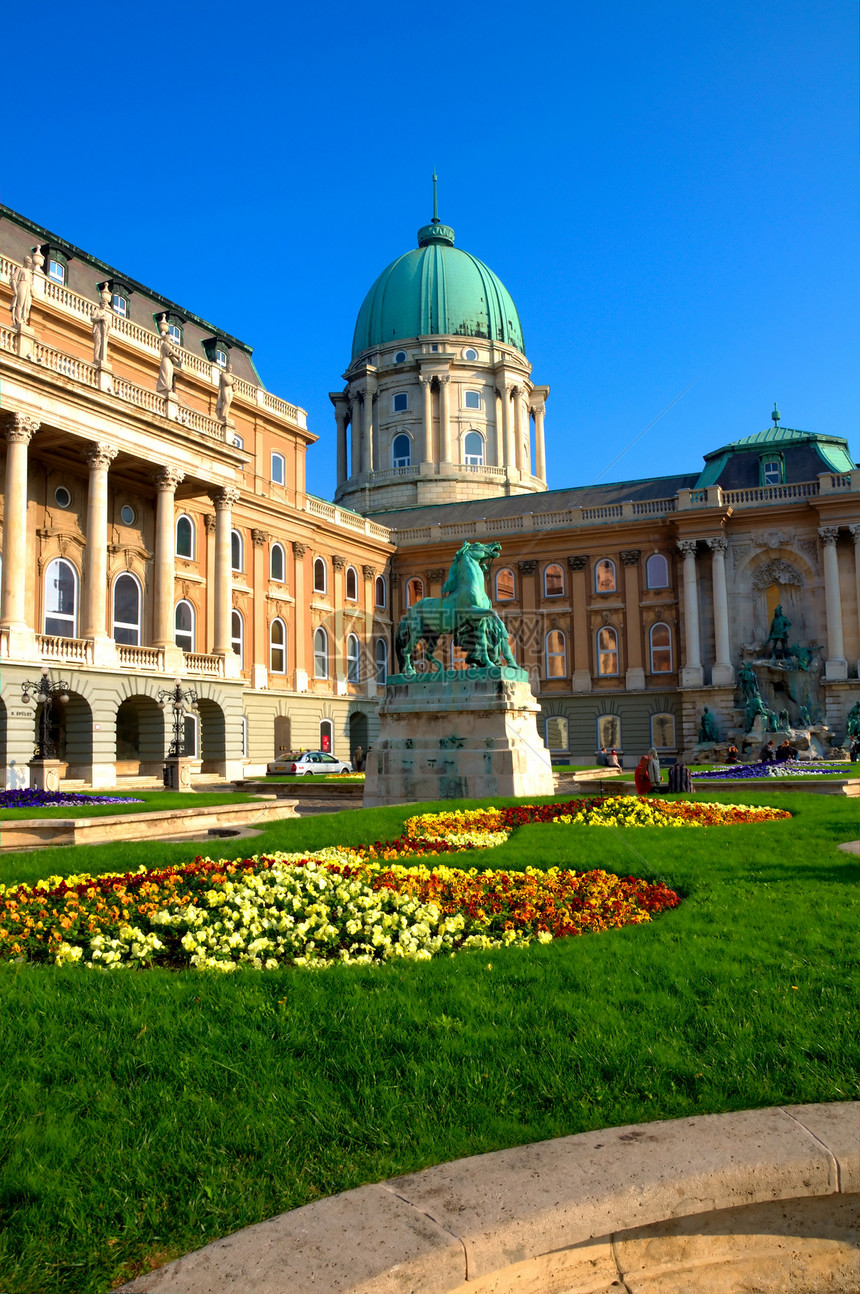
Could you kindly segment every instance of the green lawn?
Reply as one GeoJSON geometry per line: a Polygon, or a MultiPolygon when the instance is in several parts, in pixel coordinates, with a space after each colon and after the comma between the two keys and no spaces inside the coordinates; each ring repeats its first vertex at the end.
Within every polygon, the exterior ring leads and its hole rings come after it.
{"type": "MultiPolygon", "coordinates": [[[[14,965],[0,967],[3,1108],[0,1123],[0,1287],[9,1294],[96,1294],[206,1241],[321,1196],[465,1155],[616,1124],[795,1102],[853,1100],[860,1060],[855,1008],[860,981],[856,952],[860,903],[856,859],[835,846],[857,836],[857,801],[790,791],[772,801],[796,815],[791,821],[705,829],[613,829],[534,824],[517,830],[503,848],[459,857],[467,867],[594,866],[668,882],[686,896],[682,906],[649,924],[520,950],[462,954],[453,960],[309,971],[214,973],[108,972],[14,965]]],[[[190,858],[194,848],[143,843],[0,857],[1,879],[31,879],[50,871],[117,870],[190,858]]],[[[253,851],[392,838],[406,816],[403,808],[343,813],[271,824],[253,851]]],[[[707,800],[767,804],[767,793],[709,793],[707,800]]],[[[247,842],[225,841],[211,847],[226,858],[247,853],[247,842]]]]}
{"type": "MultiPolygon", "coordinates": [[[[2,840],[2,825],[4,821],[20,819],[49,818],[71,819],[128,814],[166,810],[204,808],[212,805],[250,802],[257,798],[250,794],[227,791],[223,792],[191,793],[160,791],[136,791],[127,795],[142,803],[80,805],[34,808],[0,808],[0,840],[2,840]]],[[[113,793],[106,790],[105,795],[113,793]]]]}

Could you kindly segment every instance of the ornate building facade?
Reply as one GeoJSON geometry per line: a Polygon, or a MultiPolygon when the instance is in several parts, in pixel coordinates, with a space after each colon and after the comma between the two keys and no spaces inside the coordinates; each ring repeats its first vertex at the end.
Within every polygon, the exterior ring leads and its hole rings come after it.
{"type": "Polygon", "coordinates": [[[702,467],[643,481],[547,491],[543,416],[549,387],[533,385],[517,309],[501,282],[482,262],[455,247],[453,231],[435,215],[412,249],[383,270],[359,311],[344,390],[333,393],[338,482],[333,504],[306,493],[305,458],[315,441],[302,410],[265,390],[254,368],[249,346],[23,217],[0,207],[0,478],[3,482],[0,605],[0,757],[7,785],[26,785],[34,745],[35,710],[22,700],[23,684],[45,669],[70,685],[56,734],[67,780],[104,788],[123,775],[161,770],[170,720],[157,695],[177,677],[199,694],[185,734],[201,770],[232,778],[257,771],[285,748],[323,746],[345,757],[375,740],[378,703],[391,661],[393,625],[416,598],[438,594],[454,553],[465,538],[499,540],[503,553],[490,575],[490,592],[542,707],[540,730],[556,761],[591,762],[600,746],[615,746],[630,762],[651,744],[670,757],[694,744],[705,704],[724,735],[736,729],[743,711],[737,669],[764,649],[779,605],[804,668],[774,667],[764,680],[767,704],[798,722],[805,711],[842,740],[848,711],[860,694],[860,476],[844,439],[772,426],[714,450],[702,467]]]}

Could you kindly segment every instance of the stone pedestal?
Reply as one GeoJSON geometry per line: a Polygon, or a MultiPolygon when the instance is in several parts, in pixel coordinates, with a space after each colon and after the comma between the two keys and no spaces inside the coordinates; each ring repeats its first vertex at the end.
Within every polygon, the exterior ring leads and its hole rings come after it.
{"type": "Polygon", "coordinates": [[[170,757],[165,760],[164,767],[164,783],[165,789],[182,792],[188,792],[192,790],[190,778],[192,765],[196,762],[192,757],[170,757]]]}
{"type": "Polygon", "coordinates": [[[37,758],[30,761],[28,766],[30,771],[30,789],[56,793],[59,789],[60,771],[64,766],[63,761],[52,759],[45,759],[37,758]]]}
{"type": "Polygon", "coordinates": [[[552,796],[555,789],[549,753],[537,731],[536,716],[540,709],[531,691],[527,672],[518,668],[494,666],[486,669],[452,670],[431,674],[389,676],[380,712],[381,732],[367,758],[364,807],[435,800],[521,796],[552,796]]]}

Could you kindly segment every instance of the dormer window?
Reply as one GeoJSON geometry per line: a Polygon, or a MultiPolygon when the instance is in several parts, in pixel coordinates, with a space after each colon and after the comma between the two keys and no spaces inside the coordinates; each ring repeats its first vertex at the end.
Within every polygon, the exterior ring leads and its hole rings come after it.
{"type": "Polygon", "coordinates": [[[125,318],[128,317],[128,303],[125,297],[116,292],[111,292],[111,306],[115,314],[125,318]]]}
{"type": "Polygon", "coordinates": [[[225,338],[216,335],[204,339],[202,345],[208,360],[222,369],[226,369],[230,361],[229,354],[231,347],[225,338]]]}
{"type": "Polygon", "coordinates": [[[172,340],[178,345],[181,346],[183,341],[182,330],[178,324],[168,323],[168,334],[172,340]]]}
{"type": "Polygon", "coordinates": [[[219,348],[215,350],[215,362],[221,369],[226,369],[228,361],[227,352],[219,348]]]}
{"type": "Polygon", "coordinates": [[[156,327],[160,332],[160,324],[163,320],[167,325],[167,334],[172,342],[180,347],[184,345],[184,337],[183,330],[186,319],[176,312],[168,311],[155,315],[156,327]]]}
{"type": "Polygon", "coordinates": [[[783,483],[783,464],[781,459],[777,456],[774,456],[761,459],[761,482],[763,486],[775,486],[783,483]]]}
{"type": "Polygon", "coordinates": [[[115,314],[123,318],[128,318],[130,314],[130,307],[131,287],[118,280],[110,280],[105,283],[99,284],[99,290],[107,287],[111,295],[111,307],[115,314]]]}
{"type": "Polygon", "coordinates": [[[44,245],[39,250],[45,257],[45,272],[48,278],[58,284],[65,285],[68,280],[68,257],[60,248],[50,245],[44,245]]]}

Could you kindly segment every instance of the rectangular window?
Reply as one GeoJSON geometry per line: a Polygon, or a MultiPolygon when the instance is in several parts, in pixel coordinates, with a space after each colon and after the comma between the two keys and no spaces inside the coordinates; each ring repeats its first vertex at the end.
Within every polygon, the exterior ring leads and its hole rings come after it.
{"type": "Polygon", "coordinates": [[[112,308],[116,314],[123,317],[127,317],[128,313],[128,304],[125,298],[118,294],[114,293],[111,297],[111,302],[112,308]]]}
{"type": "Polygon", "coordinates": [[[404,392],[395,394],[393,398],[393,412],[404,412],[408,410],[408,394],[404,392]]]}
{"type": "Polygon", "coordinates": [[[226,352],[221,349],[216,349],[215,354],[215,360],[217,365],[222,368],[226,368],[227,366],[228,358],[226,352]]]}
{"type": "Polygon", "coordinates": [[[48,276],[54,281],[61,284],[65,284],[66,276],[66,271],[65,267],[61,262],[54,259],[49,259],[48,276]]]}
{"type": "Polygon", "coordinates": [[[768,486],[777,485],[781,483],[781,465],[778,459],[763,462],[763,485],[768,486]]]}
{"type": "Polygon", "coordinates": [[[481,408],[481,396],[479,392],[473,391],[467,391],[465,394],[465,407],[468,409],[472,409],[477,410],[481,408]]]}
{"type": "Polygon", "coordinates": [[[168,325],[168,333],[170,337],[176,344],[181,346],[183,341],[181,328],[177,325],[172,323],[168,325]]]}

